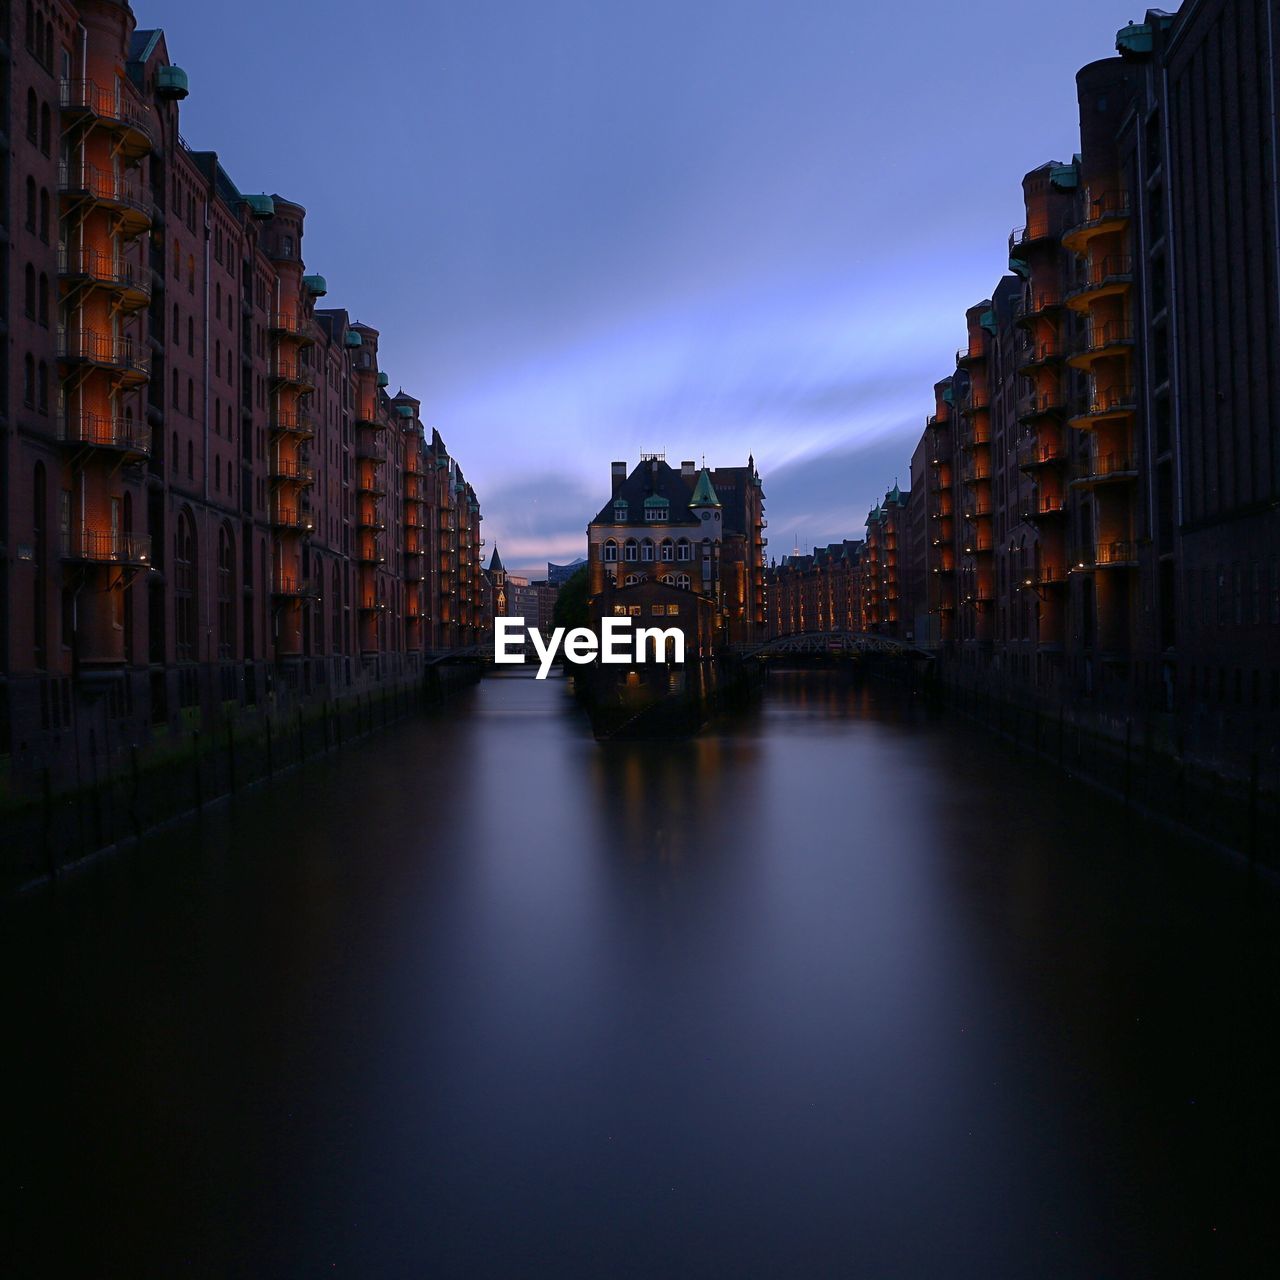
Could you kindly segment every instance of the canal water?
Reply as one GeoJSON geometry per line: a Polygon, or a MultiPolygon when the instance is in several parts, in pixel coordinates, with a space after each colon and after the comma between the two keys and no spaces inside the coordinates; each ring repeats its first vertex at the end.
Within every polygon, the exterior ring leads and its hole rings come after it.
{"type": "Polygon", "coordinates": [[[930,718],[900,695],[820,672],[774,674],[759,708],[693,742],[597,746],[559,681],[490,677],[434,717],[405,722],[9,905],[2,939],[8,1055],[23,1079],[8,1101],[5,1275],[97,1277],[900,1277],[1256,1275],[1275,1240],[1278,922],[1274,895],[1244,874],[1129,823],[1121,811],[965,724],[930,718]]]}

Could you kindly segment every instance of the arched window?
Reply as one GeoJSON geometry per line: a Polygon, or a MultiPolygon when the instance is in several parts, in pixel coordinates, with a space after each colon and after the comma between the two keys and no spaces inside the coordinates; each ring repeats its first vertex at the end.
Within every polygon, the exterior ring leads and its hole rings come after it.
{"type": "Polygon", "coordinates": [[[187,343],[189,355],[194,355],[194,317],[189,315],[187,327],[187,343]]]}
{"type": "Polygon", "coordinates": [[[691,545],[688,539],[682,537],[677,541],[676,548],[676,559],[679,561],[689,561],[692,557],[692,552],[691,545]]]}
{"type": "Polygon", "coordinates": [[[36,314],[36,274],[34,266],[28,262],[24,271],[24,313],[29,318],[34,319],[36,314]]]}
{"type": "Polygon", "coordinates": [[[49,384],[48,367],[45,361],[39,361],[37,373],[37,386],[38,408],[41,413],[49,413],[49,384]]]}
{"type": "Polygon", "coordinates": [[[665,574],[660,577],[660,582],[666,585],[675,585],[675,576],[671,574],[665,574]]]}
{"type": "Polygon", "coordinates": [[[179,661],[194,661],[197,656],[196,621],[197,560],[198,552],[193,522],[189,512],[184,510],[179,513],[175,532],[174,581],[176,654],[179,661]]]}
{"type": "Polygon", "coordinates": [[[642,580],[641,576],[636,574],[628,574],[625,579],[625,586],[631,586],[639,584],[642,580]]]}
{"type": "Polygon", "coordinates": [[[603,561],[609,563],[613,563],[617,561],[618,557],[618,550],[617,543],[612,539],[607,539],[603,545],[603,561]]]}
{"type": "Polygon", "coordinates": [[[189,292],[194,293],[195,283],[195,260],[194,255],[188,253],[187,263],[188,285],[189,292]]]}
{"type": "Polygon", "coordinates": [[[674,542],[670,539],[664,539],[660,546],[660,557],[663,562],[672,562],[674,558],[674,542]]]}
{"type": "Polygon", "coordinates": [[[188,378],[187,387],[187,415],[194,418],[195,414],[195,406],[194,383],[193,379],[188,378]]]}
{"type": "Polygon", "coordinates": [[[178,305],[175,303],[173,307],[173,341],[175,345],[179,343],[180,339],[180,313],[178,305]]]}
{"type": "Polygon", "coordinates": [[[51,156],[51,111],[48,103],[42,103],[40,111],[40,147],[45,156],[51,156]]]}
{"type": "Polygon", "coordinates": [[[232,534],[228,526],[224,524],[219,531],[217,575],[218,625],[218,657],[226,661],[234,656],[234,544],[232,534]]]}
{"type": "Polygon", "coordinates": [[[678,588],[688,590],[690,587],[690,576],[685,574],[676,575],[675,584],[678,588]]]}
{"type": "Polygon", "coordinates": [[[37,188],[33,177],[28,176],[26,180],[26,209],[25,226],[28,231],[35,233],[37,218],[37,188]]]}
{"type": "Polygon", "coordinates": [[[177,432],[173,432],[171,438],[171,451],[172,467],[174,474],[178,473],[180,464],[179,457],[179,440],[177,432]]]}
{"type": "Polygon", "coordinates": [[[187,448],[187,476],[188,480],[194,480],[194,447],[192,441],[188,441],[187,448]]]}
{"type": "Polygon", "coordinates": [[[627,562],[636,562],[638,558],[638,545],[635,539],[627,539],[624,545],[624,560],[627,562]]]}
{"type": "Polygon", "coordinates": [[[37,112],[38,105],[35,90],[31,87],[27,92],[26,115],[26,136],[30,142],[37,143],[38,139],[37,112]]]}
{"type": "Polygon", "coordinates": [[[39,280],[38,295],[38,315],[39,321],[43,326],[48,327],[50,321],[49,292],[49,282],[47,274],[41,273],[39,280]]]}
{"type": "Polygon", "coordinates": [[[39,200],[40,209],[39,232],[42,241],[47,244],[50,238],[50,197],[47,189],[41,189],[39,200]]]}
{"type": "Polygon", "coordinates": [[[654,561],[655,557],[655,547],[652,539],[644,538],[641,543],[641,561],[650,563],[654,561]]]}
{"type": "Polygon", "coordinates": [[[220,492],[221,488],[221,460],[220,456],[215,456],[215,492],[220,492]]]}
{"type": "Polygon", "coordinates": [[[23,403],[28,407],[34,407],[35,401],[35,360],[31,354],[27,354],[24,359],[23,403]]]}
{"type": "Polygon", "coordinates": [[[180,243],[176,237],[173,239],[173,273],[175,277],[180,278],[181,272],[181,248],[180,243]]]}

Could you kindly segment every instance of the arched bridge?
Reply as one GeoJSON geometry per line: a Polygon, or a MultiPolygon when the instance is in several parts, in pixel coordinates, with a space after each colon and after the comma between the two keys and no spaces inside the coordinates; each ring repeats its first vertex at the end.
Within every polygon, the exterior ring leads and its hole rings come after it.
{"type": "Polygon", "coordinates": [[[850,657],[875,655],[886,656],[928,657],[925,652],[910,644],[880,635],[847,631],[824,631],[792,634],[773,638],[760,644],[735,646],[734,652],[745,658],[764,658],[777,656],[850,657]]]}

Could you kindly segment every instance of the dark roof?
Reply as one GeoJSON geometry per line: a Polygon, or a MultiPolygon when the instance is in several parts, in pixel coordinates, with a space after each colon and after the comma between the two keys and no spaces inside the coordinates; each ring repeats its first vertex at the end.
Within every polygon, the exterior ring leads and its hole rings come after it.
{"type": "Polygon", "coordinates": [[[628,524],[642,524],[645,499],[651,497],[666,498],[670,507],[667,523],[700,526],[701,522],[689,509],[688,505],[694,488],[695,477],[687,477],[661,459],[647,459],[641,461],[621,484],[615,494],[601,509],[591,524],[614,524],[614,502],[626,501],[628,505],[628,524]]]}
{"type": "Polygon", "coordinates": [[[495,544],[490,563],[488,569],[490,573],[505,572],[504,567],[500,558],[498,547],[495,542],[495,544]]]}

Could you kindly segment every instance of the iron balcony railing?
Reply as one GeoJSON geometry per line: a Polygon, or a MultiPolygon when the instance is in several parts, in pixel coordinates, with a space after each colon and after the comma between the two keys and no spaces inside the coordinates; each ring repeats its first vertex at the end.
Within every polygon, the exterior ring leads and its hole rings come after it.
{"type": "Polygon", "coordinates": [[[143,187],[131,177],[95,166],[89,163],[62,161],[59,165],[59,190],[64,194],[83,195],[100,202],[134,209],[150,216],[151,202],[143,187]]]}
{"type": "Polygon", "coordinates": [[[58,336],[58,355],[64,360],[91,363],[97,365],[146,375],[148,367],[148,358],[139,345],[135,345],[132,339],[120,337],[91,330],[60,330],[58,336]]]}
{"type": "Polygon", "coordinates": [[[123,126],[142,136],[150,144],[154,144],[154,134],[150,120],[144,108],[131,100],[118,79],[109,86],[103,86],[90,79],[63,79],[60,84],[60,107],[67,112],[87,112],[105,121],[123,126]]]}
{"type": "Polygon", "coordinates": [[[1084,416],[1132,411],[1136,404],[1134,387],[1130,386],[1113,386],[1100,391],[1095,391],[1089,398],[1084,407],[1084,416]]]}
{"type": "Polygon", "coordinates": [[[308,414],[273,411],[270,420],[270,430],[277,434],[286,434],[301,437],[311,437],[314,433],[314,424],[312,418],[308,414]]]}
{"type": "Polygon", "coordinates": [[[307,486],[314,484],[315,472],[313,466],[294,460],[287,460],[275,459],[270,466],[270,474],[272,479],[294,482],[300,485],[307,486]]]}
{"type": "Polygon", "coordinates": [[[148,298],[151,292],[150,274],[118,256],[87,248],[76,249],[60,246],[58,253],[58,266],[59,274],[66,277],[90,279],[97,283],[136,292],[148,298]]]}
{"type": "Polygon", "coordinates": [[[1053,464],[1063,461],[1065,457],[1062,447],[1056,443],[1046,443],[1041,441],[1033,434],[1019,440],[1017,447],[1017,460],[1019,467],[1026,468],[1053,464]]]}
{"type": "Polygon", "coordinates": [[[294,337],[304,337],[309,336],[310,322],[299,312],[284,311],[272,313],[269,323],[269,327],[273,332],[294,337]]]}
{"type": "Polygon", "coordinates": [[[151,562],[151,535],[81,527],[64,532],[62,543],[62,555],[64,559],[97,563],[114,563],[130,565],[145,565],[151,562]]]}
{"type": "Polygon", "coordinates": [[[1075,468],[1075,478],[1083,480],[1094,480],[1127,477],[1137,475],[1137,464],[1135,459],[1127,455],[1114,453],[1092,454],[1089,459],[1075,468]]]}
{"type": "Polygon", "coordinates": [[[1088,263],[1083,278],[1071,287],[1067,296],[1074,302],[1086,295],[1131,281],[1133,270],[1133,256],[1126,254],[1109,254],[1088,263]]]}
{"type": "Polygon", "coordinates": [[[1086,326],[1081,350],[1085,352],[1095,352],[1109,348],[1134,343],[1134,329],[1131,323],[1116,321],[1109,321],[1099,324],[1086,326]]]}
{"type": "Polygon", "coordinates": [[[1137,543],[1131,540],[1112,540],[1099,543],[1092,547],[1083,547],[1073,550],[1070,557],[1072,571],[1086,571],[1095,567],[1131,567],[1137,565],[1137,543]]]}
{"type": "Polygon", "coordinates": [[[314,518],[311,512],[289,504],[281,503],[276,503],[272,505],[271,522],[275,527],[310,532],[314,527],[314,518]]]}
{"type": "Polygon", "coordinates": [[[316,578],[285,573],[278,571],[273,580],[273,594],[286,597],[319,599],[321,595],[319,582],[316,578]]]}
{"type": "Polygon", "coordinates": [[[60,437],[64,442],[119,451],[144,457],[150,453],[152,437],[150,426],[145,422],[123,417],[107,416],[90,413],[70,414],[61,424],[60,437]]]}

